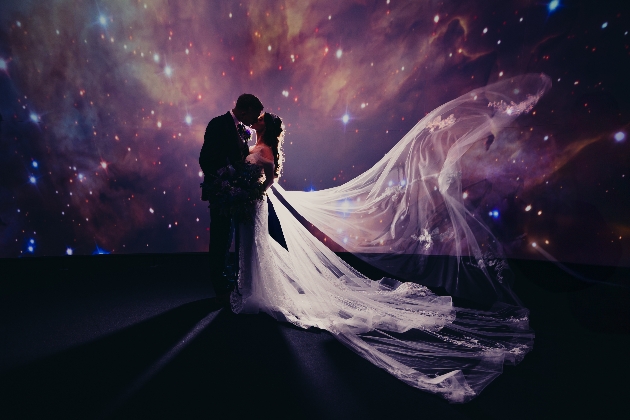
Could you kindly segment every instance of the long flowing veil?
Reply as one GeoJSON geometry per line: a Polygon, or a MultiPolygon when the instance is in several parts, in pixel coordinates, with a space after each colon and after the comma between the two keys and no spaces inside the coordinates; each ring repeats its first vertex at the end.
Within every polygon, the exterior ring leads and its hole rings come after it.
{"type": "Polygon", "coordinates": [[[419,122],[373,167],[358,177],[338,187],[314,192],[286,191],[281,194],[291,206],[341,251],[350,252],[395,277],[418,282],[431,287],[442,287],[451,295],[489,304],[497,301],[520,304],[510,287],[501,247],[482,220],[482,215],[471,212],[465,203],[475,201],[475,188],[466,189],[467,200],[463,193],[464,187],[478,183],[473,174],[466,173],[461,164],[462,157],[475,143],[492,139],[499,142],[502,131],[520,114],[529,112],[552,84],[546,75],[528,74],[474,90],[435,109],[419,122]],[[429,256],[454,257],[438,259],[429,256]]]}
{"type": "Polygon", "coordinates": [[[338,187],[312,192],[286,191],[276,185],[268,196],[279,218],[288,251],[270,240],[282,281],[265,281],[261,309],[280,319],[305,327],[314,326],[331,331],[339,340],[359,354],[412,386],[439,394],[453,402],[465,402],[477,395],[493,379],[501,373],[504,363],[518,363],[532,347],[534,334],[529,328],[528,313],[510,287],[509,272],[500,244],[478,214],[467,205],[464,191],[477,181],[462,159],[475,143],[492,139],[501,140],[502,132],[520,115],[530,111],[551,85],[549,77],[541,74],[527,74],[474,90],[437,108],[420,121],[373,167],[358,177],[338,187]],[[339,258],[333,251],[349,252],[390,275],[378,281],[370,280],[339,258]],[[453,306],[451,296],[438,296],[429,288],[441,288],[451,295],[483,304],[475,309],[453,306]]]}

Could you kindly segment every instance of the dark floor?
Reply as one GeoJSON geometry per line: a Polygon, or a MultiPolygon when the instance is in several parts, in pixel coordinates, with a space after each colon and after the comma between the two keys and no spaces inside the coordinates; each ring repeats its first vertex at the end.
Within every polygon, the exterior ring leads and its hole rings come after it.
{"type": "Polygon", "coordinates": [[[304,331],[264,316],[237,316],[212,304],[212,290],[206,278],[206,255],[180,254],[0,260],[0,419],[187,418],[395,418],[399,417],[461,419],[628,418],[630,359],[630,270],[595,267],[576,267],[584,274],[607,283],[590,284],[581,282],[548,264],[528,261],[512,261],[516,277],[515,289],[531,312],[531,323],[536,332],[535,348],[518,367],[506,367],[504,373],[469,404],[455,405],[408,386],[350,352],[325,331],[304,331]]]}

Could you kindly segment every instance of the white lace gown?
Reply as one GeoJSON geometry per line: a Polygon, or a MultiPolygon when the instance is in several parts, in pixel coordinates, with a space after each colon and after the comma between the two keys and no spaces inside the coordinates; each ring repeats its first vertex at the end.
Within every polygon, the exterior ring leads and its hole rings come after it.
{"type": "MultiPolygon", "coordinates": [[[[356,353],[410,385],[442,396],[451,402],[468,402],[503,371],[503,364],[516,364],[532,349],[534,334],[529,327],[528,312],[513,294],[505,277],[507,267],[500,257],[500,247],[472,209],[462,202],[462,182],[467,182],[466,167],[460,160],[470,146],[492,134],[500,138],[500,132],[519,114],[528,112],[549,87],[549,79],[543,75],[527,75],[473,91],[435,110],[422,120],[372,169],[342,186],[313,193],[284,191],[278,184],[267,191],[279,220],[288,250],[279,245],[268,233],[268,209],[266,199],[256,205],[253,224],[240,226],[240,268],[237,291],[231,293],[232,310],[237,313],[266,313],[280,321],[287,321],[304,328],[315,327],[327,330],[356,353]],[[455,307],[450,296],[439,296],[414,281],[402,282],[389,278],[370,280],[344,262],[330,248],[332,244],[396,274],[412,272],[420,278],[428,256],[450,255],[456,263],[454,267],[448,262],[438,271],[440,284],[460,296],[475,296],[479,290],[490,290],[494,304],[483,310],[455,307]],[[322,243],[303,224],[305,220],[325,235],[322,243]]],[[[273,164],[254,151],[246,160],[263,167],[273,164]]],[[[427,274],[428,283],[435,285],[437,281],[427,274]]]]}
{"type": "MultiPolygon", "coordinates": [[[[273,267],[273,257],[268,245],[268,210],[267,199],[257,201],[253,210],[253,222],[239,224],[239,238],[240,242],[238,287],[231,295],[231,302],[232,310],[236,313],[259,313],[260,304],[264,304],[265,300],[262,294],[265,285],[273,281],[273,271],[264,269],[264,267],[273,267]]],[[[264,170],[273,171],[274,162],[263,157],[260,152],[260,148],[252,147],[246,159],[246,163],[255,164],[261,168],[261,178],[264,179],[264,170]]]]}

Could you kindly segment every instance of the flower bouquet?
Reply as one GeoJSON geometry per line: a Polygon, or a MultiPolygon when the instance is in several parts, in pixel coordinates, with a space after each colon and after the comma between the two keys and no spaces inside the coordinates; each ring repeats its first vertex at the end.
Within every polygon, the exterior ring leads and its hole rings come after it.
{"type": "Polygon", "coordinates": [[[210,182],[201,183],[203,194],[209,198],[211,208],[218,208],[221,214],[237,219],[242,222],[253,222],[254,206],[257,200],[262,200],[265,194],[265,190],[261,178],[261,170],[259,166],[254,165],[247,163],[241,163],[235,166],[228,165],[218,170],[217,173],[210,182]]]}

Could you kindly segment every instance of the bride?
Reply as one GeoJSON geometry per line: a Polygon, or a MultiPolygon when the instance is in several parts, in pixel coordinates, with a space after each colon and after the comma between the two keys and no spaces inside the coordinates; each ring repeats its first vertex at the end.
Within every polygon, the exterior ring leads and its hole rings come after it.
{"type": "Polygon", "coordinates": [[[510,124],[518,115],[529,112],[552,84],[546,75],[528,74],[476,89],[435,109],[420,121],[371,169],[339,187],[313,192],[285,191],[273,182],[281,171],[284,128],[280,117],[266,112],[252,127],[257,131],[257,142],[245,160],[261,167],[268,196],[279,219],[287,248],[282,247],[268,235],[266,199],[255,204],[254,222],[240,227],[240,269],[237,288],[231,295],[232,310],[237,313],[266,313],[280,321],[287,321],[303,328],[315,327],[326,330],[355,352],[413,387],[440,395],[451,402],[468,402],[503,371],[503,364],[518,364],[532,348],[534,335],[529,327],[528,312],[511,289],[508,266],[502,256],[501,247],[483,221],[485,214],[480,207],[485,189],[475,187],[481,181],[465,154],[477,143],[489,140],[503,141],[510,124]],[[392,276],[375,281],[367,278],[338,257],[333,250],[349,252],[392,276]],[[474,308],[454,306],[451,296],[470,302],[474,308]]]}

